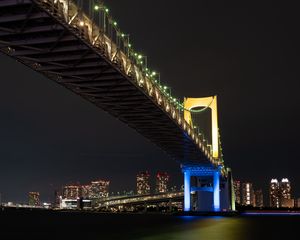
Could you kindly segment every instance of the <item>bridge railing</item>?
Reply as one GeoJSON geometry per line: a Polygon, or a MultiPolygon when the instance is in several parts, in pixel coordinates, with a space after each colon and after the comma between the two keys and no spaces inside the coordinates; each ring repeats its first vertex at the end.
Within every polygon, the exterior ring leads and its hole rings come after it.
{"type": "Polygon", "coordinates": [[[145,57],[135,52],[130,44],[128,36],[124,34],[118,29],[117,24],[110,16],[106,7],[102,5],[94,6],[94,10],[98,12],[100,16],[95,18],[93,13],[91,16],[86,15],[83,10],[78,7],[74,1],[70,0],[32,0],[34,1],[58,20],[98,52],[104,58],[108,61],[112,62],[120,72],[142,91],[150,99],[158,106],[181,128],[182,128],[213,164],[220,165],[219,159],[214,159],[207,144],[198,134],[193,127],[188,124],[184,119],[182,109],[179,102],[168,93],[167,88],[161,85],[159,80],[156,79],[157,73],[150,71],[147,67],[147,63],[143,60],[145,57]],[[99,21],[96,24],[95,20],[99,21]]]}

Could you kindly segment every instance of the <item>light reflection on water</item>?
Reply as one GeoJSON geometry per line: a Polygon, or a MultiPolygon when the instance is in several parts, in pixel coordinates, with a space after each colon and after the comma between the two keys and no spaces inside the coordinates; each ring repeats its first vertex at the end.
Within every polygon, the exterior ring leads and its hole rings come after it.
{"type": "Polygon", "coordinates": [[[246,223],[240,218],[216,217],[195,217],[181,217],[187,224],[182,226],[178,226],[176,229],[172,228],[167,232],[156,234],[139,239],[142,240],[167,240],[171,239],[178,240],[208,240],[212,239],[217,240],[233,240],[244,239],[245,235],[246,223]]]}
{"type": "Polygon", "coordinates": [[[294,237],[298,232],[300,224],[300,216],[292,215],[268,215],[256,214],[227,217],[211,217],[189,216],[181,217],[172,215],[156,214],[114,214],[94,213],[38,211],[9,211],[7,210],[0,212],[0,239],[25,239],[29,238],[33,240],[48,239],[58,240],[63,239],[77,239],[80,237],[87,240],[93,239],[98,240],[106,239],[111,240],[115,239],[120,240],[260,240],[299,239],[299,237],[294,237]]]}

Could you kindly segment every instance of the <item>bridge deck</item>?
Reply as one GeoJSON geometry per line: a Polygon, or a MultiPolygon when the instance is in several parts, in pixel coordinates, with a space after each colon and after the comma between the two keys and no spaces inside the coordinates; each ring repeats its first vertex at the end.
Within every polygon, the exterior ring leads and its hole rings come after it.
{"type": "Polygon", "coordinates": [[[184,192],[180,191],[178,192],[174,192],[164,193],[149,195],[139,195],[131,196],[115,197],[109,198],[99,202],[99,208],[103,207],[125,205],[135,205],[149,203],[147,204],[165,202],[171,201],[170,200],[174,202],[177,201],[183,201],[184,196],[184,192]]]}
{"type": "Polygon", "coordinates": [[[181,112],[177,109],[164,98],[159,96],[160,92],[148,82],[137,81],[137,77],[130,71],[126,71],[118,59],[110,58],[101,45],[93,44],[87,39],[85,28],[81,28],[74,23],[77,16],[73,15],[74,24],[68,24],[64,18],[59,12],[59,8],[50,8],[49,1],[45,0],[0,0],[0,50],[4,53],[65,87],[114,116],[147,138],[162,149],[174,159],[184,162],[196,161],[210,164],[213,160],[206,145],[195,135],[192,128],[183,121],[181,112]]]}

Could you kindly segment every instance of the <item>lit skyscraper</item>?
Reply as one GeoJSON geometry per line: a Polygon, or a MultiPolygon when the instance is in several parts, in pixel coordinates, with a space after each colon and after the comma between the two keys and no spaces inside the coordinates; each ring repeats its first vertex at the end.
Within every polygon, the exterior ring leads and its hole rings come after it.
{"type": "Polygon", "coordinates": [[[242,184],[242,205],[247,206],[255,206],[255,200],[253,188],[252,183],[247,182],[242,184]]]}
{"type": "Polygon", "coordinates": [[[109,186],[110,182],[108,181],[102,180],[98,180],[96,181],[92,181],[90,187],[89,193],[89,197],[92,199],[100,199],[105,198],[109,196],[109,186]]]}
{"type": "Polygon", "coordinates": [[[241,203],[241,182],[238,180],[234,180],[233,185],[234,185],[235,199],[236,203],[240,205],[241,203]]]}
{"type": "Polygon", "coordinates": [[[29,192],[29,201],[28,201],[30,206],[40,206],[40,196],[39,192],[29,192]]]}
{"type": "Polygon", "coordinates": [[[164,172],[158,172],[156,176],[156,192],[159,193],[166,193],[168,190],[168,186],[169,176],[166,172],[162,173],[164,172]]]}
{"type": "Polygon", "coordinates": [[[255,206],[258,207],[262,207],[264,206],[263,199],[263,193],[261,189],[259,189],[255,191],[255,206]]]}
{"type": "Polygon", "coordinates": [[[63,187],[63,198],[66,199],[75,199],[79,198],[81,194],[80,191],[81,189],[79,185],[67,185],[63,187]]]}
{"type": "Polygon", "coordinates": [[[269,191],[270,197],[270,207],[274,207],[279,208],[280,204],[279,203],[279,194],[280,192],[279,183],[277,179],[272,179],[270,183],[270,187],[269,191]]]}
{"type": "Polygon", "coordinates": [[[140,195],[145,195],[150,194],[150,185],[149,181],[150,175],[147,171],[145,172],[141,172],[138,174],[137,175],[137,194],[140,195]]]}
{"type": "Polygon", "coordinates": [[[280,183],[280,206],[283,207],[291,207],[293,199],[292,201],[291,199],[291,185],[288,179],[287,178],[283,178],[280,183]]]}
{"type": "Polygon", "coordinates": [[[86,198],[84,199],[89,198],[90,198],[91,189],[91,185],[82,185],[81,188],[81,197],[86,198]]]}

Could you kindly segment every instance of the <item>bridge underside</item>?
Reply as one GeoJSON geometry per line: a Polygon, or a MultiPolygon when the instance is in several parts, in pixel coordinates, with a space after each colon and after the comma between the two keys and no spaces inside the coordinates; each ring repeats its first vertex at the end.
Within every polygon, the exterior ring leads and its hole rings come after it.
{"type": "Polygon", "coordinates": [[[132,79],[127,76],[119,69],[118,65],[111,62],[102,53],[83,38],[81,32],[67,24],[57,16],[51,14],[31,0],[0,0],[0,50],[4,53],[70,90],[117,118],[147,138],[162,149],[174,159],[184,162],[195,162],[210,163],[205,155],[175,121],[171,118],[148,96],[140,89],[132,79]]]}

